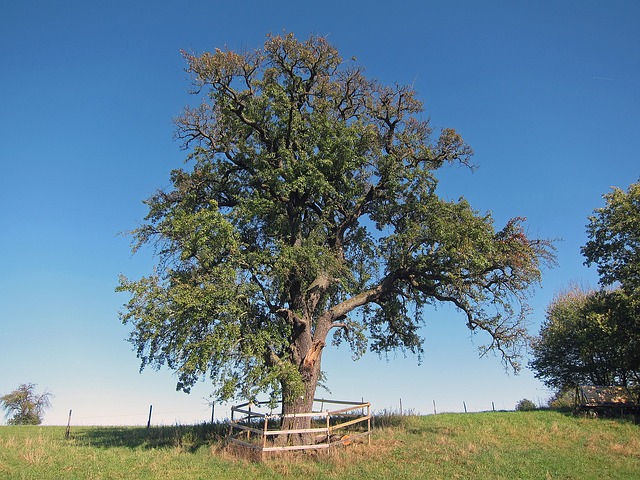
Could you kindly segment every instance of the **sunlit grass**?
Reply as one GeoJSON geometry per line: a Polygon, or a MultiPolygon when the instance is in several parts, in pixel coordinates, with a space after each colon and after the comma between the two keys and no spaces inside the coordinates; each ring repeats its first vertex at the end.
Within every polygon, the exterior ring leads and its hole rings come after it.
{"type": "Polygon", "coordinates": [[[224,446],[222,438],[226,430],[224,425],[210,425],[143,428],[135,427],[79,427],[72,430],[71,439],[65,439],[65,427],[0,427],[0,479],[262,479],[290,478],[317,479],[432,479],[448,478],[483,479],[640,479],[640,427],[629,421],[578,418],[554,412],[537,411],[533,412],[499,412],[377,418],[370,447],[366,442],[326,451],[269,457],[262,464],[237,455],[224,446]]]}

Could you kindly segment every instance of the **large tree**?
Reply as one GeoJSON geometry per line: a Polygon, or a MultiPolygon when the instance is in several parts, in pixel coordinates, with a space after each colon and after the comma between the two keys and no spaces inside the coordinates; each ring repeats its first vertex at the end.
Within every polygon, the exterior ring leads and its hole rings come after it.
{"type": "Polygon", "coordinates": [[[526,336],[527,294],[540,278],[541,263],[552,259],[550,242],[526,237],[519,217],[496,231],[490,214],[477,212],[463,199],[451,202],[437,196],[435,171],[452,161],[468,165],[472,150],[453,129],[443,129],[435,137],[412,87],[382,84],[365,76],[362,68],[342,60],[336,49],[320,36],[301,41],[290,35],[268,37],[262,49],[240,53],[225,49],[199,55],[184,53],[200,103],[177,118],[177,136],[184,141],[191,167],[172,171],[170,189],[159,191],[146,201],[149,211],[145,223],[134,231],[134,251],[146,244],[154,244],[159,263],[152,274],[135,281],[122,277],[119,290],[132,294],[121,316],[132,328],[131,339],[144,366],[167,366],[178,373],[178,388],[187,391],[200,378],[210,376],[219,399],[253,398],[262,391],[283,400],[284,413],[310,410],[321,371],[321,356],[328,342],[348,342],[357,358],[369,347],[380,354],[398,348],[419,354],[423,349],[420,334],[424,307],[441,302],[456,305],[470,330],[483,332],[488,340],[481,352],[498,351],[507,365],[517,369],[520,348],[526,336]]]}

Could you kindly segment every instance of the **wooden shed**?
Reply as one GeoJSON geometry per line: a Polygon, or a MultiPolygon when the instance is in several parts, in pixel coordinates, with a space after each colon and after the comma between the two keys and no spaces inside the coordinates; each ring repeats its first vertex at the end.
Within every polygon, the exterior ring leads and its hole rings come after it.
{"type": "Polygon", "coordinates": [[[601,386],[583,385],[576,388],[575,408],[579,411],[591,412],[595,414],[636,414],[640,413],[640,400],[637,393],[626,387],[612,386],[601,386]]]}

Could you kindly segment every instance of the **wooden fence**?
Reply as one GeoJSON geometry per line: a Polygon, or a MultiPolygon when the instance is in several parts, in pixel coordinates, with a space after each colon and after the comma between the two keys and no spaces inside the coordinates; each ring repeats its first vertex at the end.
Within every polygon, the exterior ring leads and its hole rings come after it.
{"type": "Polygon", "coordinates": [[[338,445],[344,445],[361,438],[366,437],[370,444],[371,422],[371,404],[367,402],[355,402],[320,399],[314,399],[314,404],[319,403],[322,409],[325,404],[343,406],[337,409],[285,415],[270,413],[261,413],[259,410],[272,405],[268,402],[246,403],[231,407],[230,429],[228,440],[232,443],[255,450],[261,453],[283,451],[311,449],[326,449],[338,445]],[[298,445],[276,444],[275,439],[298,434],[313,435],[313,443],[298,445]],[[281,429],[285,418],[311,418],[311,428],[285,430],[281,429]]]}

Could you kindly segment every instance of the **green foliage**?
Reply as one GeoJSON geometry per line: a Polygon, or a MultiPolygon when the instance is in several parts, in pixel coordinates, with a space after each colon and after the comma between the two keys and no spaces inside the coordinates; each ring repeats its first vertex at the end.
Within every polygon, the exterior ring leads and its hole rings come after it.
{"type": "Polygon", "coordinates": [[[301,41],[290,35],[268,37],[262,49],[243,53],[219,50],[201,55],[184,54],[203,104],[187,108],[177,122],[177,137],[183,140],[193,168],[171,172],[172,189],[158,192],[146,201],[149,211],[144,224],[133,232],[134,251],[151,243],[159,261],[153,274],[135,281],[122,277],[118,290],[132,295],[120,317],[133,328],[130,337],[144,366],[168,367],[178,372],[178,388],[187,391],[201,376],[211,377],[221,400],[237,396],[253,399],[259,393],[312,398],[320,373],[321,354],[331,333],[335,343],[348,342],[356,358],[368,348],[383,354],[396,349],[422,353],[423,308],[439,302],[453,303],[464,315],[469,329],[486,333],[488,341],[481,352],[498,351],[506,363],[517,370],[520,349],[524,342],[528,291],[539,281],[542,264],[554,261],[549,241],[526,238],[520,217],[512,220],[502,229],[494,228],[492,216],[475,211],[464,199],[449,202],[437,196],[435,171],[452,162],[468,165],[472,151],[457,132],[447,128],[434,135],[413,89],[403,85],[386,86],[365,77],[363,68],[342,60],[336,49],[320,36],[301,41]]]}
{"type": "Polygon", "coordinates": [[[0,407],[6,411],[8,425],[41,425],[45,409],[50,407],[50,397],[53,395],[47,391],[41,394],[35,394],[35,389],[36,385],[32,383],[21,384],[18,388],[11,392],[0,397],[0,407]]]}
{"type": "Polygon", "coordinates": [[[640,316],[636,304],[622,290],[610,291],[587,291],[574,287],[568,291],[558,294],[547,309],[546,322],[542,325],[539,337],[533,340],[533,359],[530,364],[537,378],[542,379],[548,386],[558,389],[568,389],[582,384],[599,385],[620,385],[625,386],[640,382],[640,316]]]}
{"type": "Polygon", "coordinates": [[[565,389],[560,389],[554,393],[548,402],[548,407],[555,410],[564,411],[569,411],[574,409],[576,405],[576,392],[574,388],[563,388],[565,389]]]}
{"type": "Polygon", "coordinates": [[[607,205],[595,210],[586,228],[589,240],[581,250],[586,259],[586,265],[597,264],[601,286],[615,286],[616,290],[608,290],[587,292],[576,288],[556,296],[548,308],[546,321],[533,345],[534,359],[531,363],[537,377],[542,379],[549,385],[562,391],[581,384],[630,386],[640,384],[640,183],[635,183],[625,192],[617,188],[604,196],[607,205]]]}
{"type": "Polygon", "coordinates": [[[596,264],[598,269],[601,284],[608,285],[619,283],[626,293],[636,297],[640,297],[640,181],[630,185],[626,192],[615,187],[612,192],[604,195],[606,203],[605,207],[596,209],[593,216],[590,216],[587,231],[590,239],[582,249],[587,265],[596,264]]]}
{"type": "Polygon", "coordinates": [[[516,412],[517,411],[532,411],[537,409],[537,408],[536,404],[532,401],[526,398],[519,401],[518,401],[515,407],[516,412]]]}

